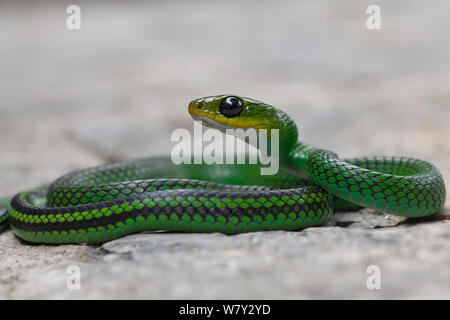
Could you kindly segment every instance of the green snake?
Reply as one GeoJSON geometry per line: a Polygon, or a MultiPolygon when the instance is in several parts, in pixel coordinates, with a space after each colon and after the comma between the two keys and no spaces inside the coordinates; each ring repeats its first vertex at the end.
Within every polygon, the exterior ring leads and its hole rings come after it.
{"type": "Polygon", "coordinates": [[[376,157],[341,160],[335,153],[315,148],[298,141],[298,130],[294,121],[284,112],[270,105],[245,97],[230,95],[218,95],[193,100],[188,107],[191,116],[206,125],[223,131],[228,128],[252,128],[256,130],[266,129],[269,133],[278,128],[280,169],[276,175],[260,175],[260,165],[174,164],[169,157],[134,160],[101,166],[66,174],[45,188],[22,192],[12,198],[0,200],[0,222],[11,227],[17,236],[27,241],[37,243],[100,243],[142,231],[205,232],[218,232],[229,234],[256,231],[279,230],[299,230],[328,223],[334,210],[348,210],[366,207],[385,213],[409,217],[420,217],[435,214],[442,209],[445,199],[445,188],[442,176],[436,167],[425,161],[404,157],[376,157]]]}

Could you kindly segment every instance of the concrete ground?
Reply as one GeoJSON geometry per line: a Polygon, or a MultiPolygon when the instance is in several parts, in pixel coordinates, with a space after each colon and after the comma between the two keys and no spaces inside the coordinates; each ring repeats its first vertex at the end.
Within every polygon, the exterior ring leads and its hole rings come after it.
{"type": "MultiPolygon", "coordinates": [[[[279,106],[293,117],[299,125],[301,140],[336,152],[342,157],[381,155],[404,155],[428,160],[440,168],[448,187],[450,183],[450,46],[448,39],[450,5],[448,1],[376,1],[381,9],[381,30],[368,30],[366,25],[368,1],[179,1],[90,2],[86,1],[2,2],[0,6],[0,195],[7,195],[50,182],[66,172],[118,160],[169,154],[171,148],[170,133],[177,128],[193,128],[186,105],[192,98],[221,93],[237,93],[279,106]],[[67,6],[74,3],[81,7],[81,30],[66,29],[67,6]]],[[[450,298],[449,248],[450,242],[449,200],[444,212],[432,218],[416,222],[365,210],[355,213],[335,214],[331,225],[297,232],[265,232],[227,236],[219,234],[178,234],[170,233],[138,234],[100,245],[32,245],[22,242],[9,230],[0,233],[0,298],[324,298],[450,298]],[[81,290],[71,290],[67,283],[71,266],[78,266],[81,273],[81,290]],[[381,288],[370,290],[366,283],[371,281],[371,266],[379,267],[381,288]]]]}

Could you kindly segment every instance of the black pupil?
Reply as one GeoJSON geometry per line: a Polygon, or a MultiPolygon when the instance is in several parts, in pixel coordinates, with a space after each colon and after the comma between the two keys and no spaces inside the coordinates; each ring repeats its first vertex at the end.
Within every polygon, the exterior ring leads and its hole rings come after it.
{"type": "Polygon", "coordinates": [[[238,116],[242,113],[243,109],[243,105],[241,101],[241,100],[236,97],[228,97],[222,100],[220,105],[219,110],[225,117],[229,118],[233,118],[238,116]]]}

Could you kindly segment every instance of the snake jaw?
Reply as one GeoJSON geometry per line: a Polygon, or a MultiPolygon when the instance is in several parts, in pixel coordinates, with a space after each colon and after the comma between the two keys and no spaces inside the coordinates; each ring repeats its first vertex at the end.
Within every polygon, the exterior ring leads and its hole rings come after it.
{"type": "Polygon", "coordinates": [[[213,119],[203,116],[199,115],[191,114],[191,118],[192,117],[194,121],[199,121],[206,127],[210,128],[217,129],[220,131],[225,133],[226,129],[233,129],[233,127],[225,125],[213,120],[213,119]]]}

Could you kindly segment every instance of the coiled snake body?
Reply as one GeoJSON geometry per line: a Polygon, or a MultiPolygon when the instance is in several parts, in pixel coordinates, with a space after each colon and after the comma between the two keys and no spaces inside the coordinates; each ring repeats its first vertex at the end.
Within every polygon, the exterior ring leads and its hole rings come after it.
{"type": "Polygon", "coordinates": [[[56,180],[49,188],[22,192],[3,204],[9,203],[8,209],[1,210],[0,223],[9,221],[14,234],[27,241],[41,243],[90,243],[103,242],[145,230],[163,230],[185,232],[220,232],[228,234],[266,230],[296,230],[325,224],[329,221],[334,209],[355,209],[361,206],[391,214],[413,217],[432,215],[442,209],[445,199],[445,186],[440,172],[431,164],[421,160],[403,157],[381,157],[341,160],[332,152],[314,148],[297,141],[298,137],[297,127],[291,118],[278,109],[256,100],[238,96],[220,95],[193,100],[189,105],[189,111],[193,118],[218,129],[233,128],[278,129],[280,141],[279,149],[281,170],[274,176],[261,176],[258,165],[174,165],[169,158],[144,159],[113,164],[70,173],[56,180]]]}

